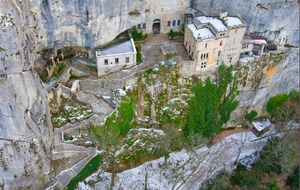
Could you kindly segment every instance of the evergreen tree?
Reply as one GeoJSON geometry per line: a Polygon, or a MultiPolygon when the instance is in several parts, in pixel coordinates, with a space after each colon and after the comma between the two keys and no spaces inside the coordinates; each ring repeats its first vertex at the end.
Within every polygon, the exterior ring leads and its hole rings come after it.
{"type": "Polygon", "coordinates": [[[230,115],[237,107],[239,103],[235,98],[237,96],[238,92],[237,84],[235,79],[232,75],[232,67],[227,68],[225,65],[220,65],[218,72],[218,77],[217,84],[213,83],[209,78],[206,79],[204,84],[200,81],[193,87],[194,96],[189,102],[190,109],[189,107],[188,121],[186,129],[187,134],[195,133],[199,133],[206,137],[211,137],[219,132],[224,124],[229,121],[230,115]]]}

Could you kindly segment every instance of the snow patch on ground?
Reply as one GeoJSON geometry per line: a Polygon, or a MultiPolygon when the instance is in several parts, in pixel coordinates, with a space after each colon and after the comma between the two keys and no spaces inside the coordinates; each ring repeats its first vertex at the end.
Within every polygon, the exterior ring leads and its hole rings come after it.
{"type": "MultiPolygon", "coordinates": [[[[247,131],[228,136],[218,143],[209,148],[204,146],[194,151],[183,150],[179,152],[170,153],[169,159],[165,160],[164,157],[147,162],[140,166],[117,174],[114,177],[113,189],[143,189],[147,186],[148,189],[199,189],[205,181],[217,174],[220,170],[224,169],[231,172],[235,167],[234,162],[237,161],[246,156],[252,155],[259,150],[266,144],[267,138],[262,138],[258,139],[251,131],[247,131]]],[[[79,184],[79,189],[105,189],[110,188],[111,184],[112,174],[100,170],[85,180],[87,182],[94,182],[94,187],[90,187],[89,185],[82,183],[79,184]]],[[[136,134],[140,131],[149,131],[153,129],[136,129],[136,134]]],[[[164,132],[158,132],[160,135],[164,132]]]]}

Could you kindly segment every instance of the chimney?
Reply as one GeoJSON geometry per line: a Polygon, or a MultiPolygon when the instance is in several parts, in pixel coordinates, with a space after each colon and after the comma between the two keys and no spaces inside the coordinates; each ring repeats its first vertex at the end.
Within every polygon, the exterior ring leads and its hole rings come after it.
{"type": "Polygon", "coordinates": [[[101,56],[101,51],[99,50],[96,51],[96,56],[101,56]]]}
{"type": "Polygon", "coordinates": [[[227,17],[227,13],[229,12],[225,11],[221,11],[219,16],[221,20],[222,19],[224,18],[227,17]]]}
{"type": "Polygon", "coordinates": [[[228,22],[228,19],[226,18],[225,17],[224,22],[227,26],[228,22]]]}

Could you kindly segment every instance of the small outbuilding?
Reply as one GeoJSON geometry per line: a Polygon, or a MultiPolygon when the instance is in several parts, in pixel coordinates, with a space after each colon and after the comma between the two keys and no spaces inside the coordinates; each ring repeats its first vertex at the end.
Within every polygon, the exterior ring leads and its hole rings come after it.
{"type": "Polygon", "coordinates": [[[136,64],[136,50],[134,42],[132,38],[131,39],[112,44],[108,46],[101,49],[96,50],[97,66],[98,73],[98,77],[105,75],[112,72],[120,70],[126,68],[128,68],[136,64]]]}
{"type": "Polygon", "coordinates": [[[264,118],[262,119],[258,119],[251,122],[247,122],[247,123],[251,130],[252,129],[257,136],[260,136],[261,135],[270,129],[271,125],[271,123],[268,119],[264,118]]]}

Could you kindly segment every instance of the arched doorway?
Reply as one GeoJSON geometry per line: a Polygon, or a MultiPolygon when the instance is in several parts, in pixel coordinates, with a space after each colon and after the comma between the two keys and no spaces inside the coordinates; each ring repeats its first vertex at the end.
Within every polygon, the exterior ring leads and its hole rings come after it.
{"type": "Polygon", "coordinates": [[[161,20],[157,18],[157,20],[156,18],[153,22],[153,24],[152,28],[153,32],[160,32],[161,28],[161,20]]]}

